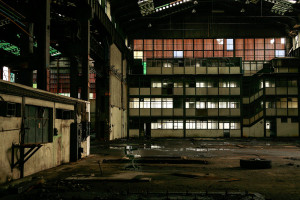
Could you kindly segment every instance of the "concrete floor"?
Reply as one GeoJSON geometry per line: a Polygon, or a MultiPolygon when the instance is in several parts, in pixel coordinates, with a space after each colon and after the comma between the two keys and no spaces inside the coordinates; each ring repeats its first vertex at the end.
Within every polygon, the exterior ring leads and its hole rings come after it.
{"type": "Polygon", "coordinates": [[[132,140],[120,140],[107,144],[93,141],[91,149],[92,155],[75,163],[66,164],[49,170],[44,171],[27,178],[29,183],[36,183],[29,187],[19,188],[19,194],[6,193],[4,199],[273,199],[300,200],[300,139],[161,139],[148,141],[132,140]],[[256,158],[272,160],[272,168],[251,170],[240,168],[239,160],[245,158],[256,158]],[[136,170],[131,165],[130,160],[115,160],[125,158],[125,148],[134,148],[130,153],[146,158],[148,163],[135,163],[136,170]],[[156,162],[160,160],[175,160],[176,164],[165,162],[156,162]],[[193,163],[186,162],[193,160],[193,163]]]}

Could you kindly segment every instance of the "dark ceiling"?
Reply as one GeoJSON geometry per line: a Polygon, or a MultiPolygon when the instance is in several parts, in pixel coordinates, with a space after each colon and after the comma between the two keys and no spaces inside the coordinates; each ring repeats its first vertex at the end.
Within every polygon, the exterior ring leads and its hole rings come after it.
{"type": "MultiPolygon", "coordinates": [[[[185,32],[184,34],[192,35],[186,31],[200,31],[205,27],[209,26],[214,27],[218,30],[227,31],[222,28],[218,28],[227,26],[232,30],[242,29],[240,27],[245,28],[245,33],[250,31],[248,29],[253,29],[259,34],[255,29],[261,29],[262,27],[269,28],[270,30],[279,28],[280,35],[286,34],[293,29],[294,25],[298,23],[298,16],[300,7],[298,3],[290,4],[292,7],[282,15],[271,11],[275,3],[271,0],[214,0],[190,0],[189,2],[183,3],[175,7],[170,8],[142,17],[138,3],[138,0],[111,0],[112,15],[113,15],[124,31],[128,35],[132,37],[151,37],[150,35],[154,32],[158,32],[166,37],[163,32],[168,30],[185,32]]],[[[155,8],[164,4],[167,4],[175,0],[153,0],[154,6],[155,8]]],[[[206,30],[206,34],[201,35],[203,36],[210,37],[206,30]]]]}
{"type": "MultiPolygon", "coordinates": [[[[138,1],[140,0],[110,0],[111,12],[114,20],[129,39],[138,38],[185,38],[200,37],[204,38],[223,37],[245,37],[286,36],[295,32],[294,26],[299,24],[300,4],[296,2],[283,14],[273,12],[272,9],[276,2],[286,2],[289,0],[181,0],[185,2],[176,6],[144,16],[142,16],[138,1]]],[[[34,0],[0,0],[0,23],[0,29],[1,39],[16,41],[16,35],[10,32],[20,32],[25,34],[27,22],[36,20],[34,0]],[[5,17],[7,13],[5,9],[10,6],[15,9],[13,14],[16,14],[17,23],[13,22],[5,23],[9,20],[5,17]]],[[[79,11],[82,7],[84,0],[52,0],[51,9],[51,41],[62,40],[76,35],[78,31],[78,25],[76,21],[80,15],[79,11]]],[[[155,8],[178,0],[152,0],[155,8]]],[[[91,31],[98,28],[92,27],[91,31]]],[[[96,26],[93,22],[91,26],[96,26]]]]}

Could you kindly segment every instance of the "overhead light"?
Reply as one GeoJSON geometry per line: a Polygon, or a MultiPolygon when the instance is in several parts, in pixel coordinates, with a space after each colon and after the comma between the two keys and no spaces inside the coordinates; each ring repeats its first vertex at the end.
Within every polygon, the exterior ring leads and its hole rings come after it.
{"type": "Polygon", "coordinates": [[[245,9],[243,8],[239,11],[242,13],[246,12],[245,11],[245,9]]]}
{"type": "Polygon", "coordinates": [[[196,0],[194,1],[194,5],[197,5],[198,3],[198,1],[196,0]]]}
{"type": "Polygon", "coordinates": [[[196,9],[194,9],[193,8],[192,13],[196,13],[196,9]]]}
{"type": "Polygon", "coordinates": [[[250,2],[251,1],[247,0],[245,2],[245,4],[250,4],[250,2]]]}
{"type": "Polygon", "coordinates": [[[148,28],[151,28],[152,26],[152,24],[150,22],[148,25],[148,28]]]}

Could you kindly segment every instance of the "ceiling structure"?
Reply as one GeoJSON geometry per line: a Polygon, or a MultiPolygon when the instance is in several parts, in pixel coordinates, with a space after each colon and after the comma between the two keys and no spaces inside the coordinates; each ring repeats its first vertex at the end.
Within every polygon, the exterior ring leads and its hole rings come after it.
{"type": "MultiPolygon", "coordinates": [[[[110,5],[113,25],[118,28],[118,30],[123,39],[127,36],[131,40],[137,38],[222,38],[230,37],[231,38],[248,37],[268,37],[272,36],[277,37],[292,35],[296,34],[299,28],[300,10],[300,4],[298,0],[125,0],[110,0],[110,5]]],[[[34,41],[35,35],[29,32],[29,22],[35,22],[36,18],[34,0],[20,1],[22,0],[0,0],[0,29],[1,35],[0,50],[8,52],[13,55],[20,55],[19,50],[23,36],[31,37],[34,41]]],[[[85,9],[83,5],[83,1],[61,0],[52,0],[51,5],[51,57],[57,56],[67,51],[66,49],[62,48],[65,44],[72,43],[77,36],[80,29],[78,22],[82,14],[81,10],[85,9]]],[[[92,49],[101,49],[104,42],[101,36],[101,28],[94,19],[91,23],[91,33],[92,49]]]]}
{"type": "Polygon", "coordinates": [[[264,36],[266,30],[268,29],[278,36],[287,35],[299,21],[300,6],[298,1],[292,0],[129,0],[123,1],[115,0],[111,0],[112,14],[123,30],[131,38],[146,38],[155,35],[159,35],[163,37],[176,37],[177,34],[180,37],[217,37],[216,32],[235,37],[251,36],[255,34],[264,36]],[[194,31],[202,32],[202,34],[195,34],[194,31]]]}

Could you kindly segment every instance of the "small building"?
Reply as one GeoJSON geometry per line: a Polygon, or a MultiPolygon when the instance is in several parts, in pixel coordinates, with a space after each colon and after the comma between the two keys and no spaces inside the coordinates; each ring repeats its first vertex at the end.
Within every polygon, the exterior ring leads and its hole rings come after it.
{"type": "Polygon", "coordinates": [[[0,140],[0,183],[30,175],[40,171],[54,167],[71,161],[75,161],[90,154],[90,138],[89,134],[90,108],[89,102],[59,95],[18,84],[0,80],[0,125],[1,129],[0,140]]]}

